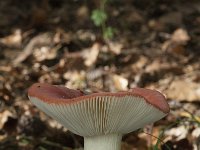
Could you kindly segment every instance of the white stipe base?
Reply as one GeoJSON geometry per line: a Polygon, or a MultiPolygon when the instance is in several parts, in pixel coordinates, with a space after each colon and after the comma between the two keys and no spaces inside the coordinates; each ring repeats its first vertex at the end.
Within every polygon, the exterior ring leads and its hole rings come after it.
{"type": "Polygon", "coordinates": [[[107,135],[94,136],[88,137],[84,137],[84,150],[121,150],[121,143],[122,135],[120,134],[109,134],[107,135]]]}

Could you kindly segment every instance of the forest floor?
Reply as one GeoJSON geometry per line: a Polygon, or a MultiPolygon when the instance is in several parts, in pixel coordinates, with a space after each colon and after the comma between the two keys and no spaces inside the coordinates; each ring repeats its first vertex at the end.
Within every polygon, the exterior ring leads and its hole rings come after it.
{"type": "Polygon", "coordinates": [[[132,133],[123,136],[122,143],[122,150],[145,150],[149,149],[176,150],[196,150],[200,149],[200,2],[197,0],[165,0],[167,1],[157,0],[152,1],[146,0],[135,0],[113,1],[109,2],[106,8],[108,15],[108,19],[107,24],[116,30],[115,34],[113,38],[109,40],[102,40],[101,28],[95,26],[90,18],[92,10],[98,7],[98,3],[89,1],[39,0],[33,1],[19,0],[0,1],[0,99],[1,103],[0,110],[0,150],[64,150],[81,149],[83,146],[83,138],[68,131],[55,121],[47,116],[36,108],[28,99],[27,94],[27,90],[32,84],[37,82],[55,84],[61,84],[70,88],[81,89],[91,91],[120,91],[135,87],[142,87],[159,90],[166,95],[171,111],[168,116],[154,124],[132,133]]]}

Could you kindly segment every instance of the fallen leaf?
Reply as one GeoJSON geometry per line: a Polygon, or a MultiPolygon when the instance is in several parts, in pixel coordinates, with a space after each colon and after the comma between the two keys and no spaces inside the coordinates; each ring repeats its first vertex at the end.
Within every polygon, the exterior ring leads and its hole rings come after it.
{"type": "Polygon", "coordinates": [[[69,71],[65,73],[64,72],[63,78],[67,80],[67,81],[65,85],[69,88],[73,88],[80,89],[85,87],[86,85],[85,81],[86,77],[86,75],[85,71],[79,71],[81,72],[75,71],[69,71]]]}
{"type": "Polygon", "coordinates": [[[192,81],[189,81],[181,79],[177,79],[173,81],[169,86],[165,92],[165,94],[166,94],[168,98],[177,100],[182,101],[195,101],[200,100],[200,84],[196,83],[192,81]]]}
{"type": "Polygon", "coordinates": [[[171,129],[165,131],[165,135],[172,137],[175,137],[177,139],[175,140],[180,140],[186,138],[187,134],[188,134],[188,130],[186,126],[182,125],[181,126],[175,127],[171,129]]]}
{"type": "Polygon", "coordinates": [[[190,113],[186,112],[180,112],[180,116],[183,117],[184,117],[196,120],[196,121],[200,122],[200,117],[196,116],[192,116],[190,113]]]}
{"type": "Polygon", "coordinates": [[[123,45],[121,43],[117,42],[110,42],[112,41],[108,42],[109,48],[110,51],[117,55],[119,55],[121,53],[123,45]]]}
{"type": "Polygon", "coordinates": [[[185,46],[190,39],[190,37],[188,33],[185,29],[179,28],[175,30],[171,36],[171,38],[164,42],[162,46],[162,50],[165,51],[172,53],[181,55],[185,55],[186,53],[186,51],[185,46]]]}
{"type": "Polygon", "coordinates": [[[200,128],[198,127],[194,129],[191,134],[192,134],[193,137],[198,138],[200,135],[200,128]]]}
{"type": "Polygon", "coordinates": [[[116,90],[122,91],[127,90],[128,82],[129,81],[125,78],[119,75],[115,75],[117,74],[113,75],[112,74],[112,78],[111,76],[115,89],[116,87],[116,90]]]}
{"type": "Polygon", "coordinates": [[[24,49],[13,61],[13,65],[17,66],[19,64],[25,60],[32,54],[35,49],[35,47],[40,47],[45,46],[49,45],[48,46],[52,44],[53,38],[51,34],[47,33],[43,33],[43,34],[38,35],[31,39],[29,43],[28,43],[24,49]]]}
{"type": "Polygon", "coordinates": [[[172,35],[171,40],[176,43],[183,44],[187,43],[190,39],[190,36],[189,36],[187,31],[185,29],[179,28],[175,30],[172,35]]]}
{"type": "Polygon", "coordinates": [[[90,66],[92,66],[96,61],[99,54],[100,46],[98,43],[96,43],[89,49],[84,51],[83,54],[84,60],[85,58],[84,64],[89,67],[90,66]]]}
{"type": "Polygon", "coordinates": [[[57,46],[52,48],[48,46],[44,46],[40,48],[35,49],[33,55],[37,61],[40,61],[38,62],[45,60],[49,60],[53,59],[57,56],[57,52],[60,47],[60,45],[57,46]]]}
{"type": "Polygon", "coordinates": [[[9,47],[19,47],[21,45],[22,39],[22,34],[20,29],[18,29],[14,31],[15,32],[10,35],[2,38],[0,38],[0,43],[1,43],[9,47]]]}
{"type": "Polygon", "coordinates": [[[2,129],[2,128],[7,121],[8,121],[9,117],[14,118],[15,118],[13,113],[8,110],[4,110],[4,111],[0,113],[0,129],[2,129]]]}

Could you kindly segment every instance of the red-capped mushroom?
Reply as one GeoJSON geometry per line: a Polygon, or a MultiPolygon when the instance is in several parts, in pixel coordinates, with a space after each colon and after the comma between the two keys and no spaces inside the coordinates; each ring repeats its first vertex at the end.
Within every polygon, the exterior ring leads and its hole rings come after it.
{"type": "Polygon", "coordinates": [[[28,96],[31,101],[40,109],[53,118],[59,122],[68,129],[74,133],[80,135],[84,137],[84,150],[120,150],[121,141],[122,135],[138,129],[143,127],[148,124],[152,123],[162,118],[168,114],[170,110],[168,104],[165,99],[163,95],[157,91],[146,89],[140,88],[136,88],[129,90],[131,91],[112,93],[108,92],[104,92],[88,94],[87,95],[79,90],[74,90],[64,87],[45,84],[36,83],[29,88],[28,92],[28,96]]]}

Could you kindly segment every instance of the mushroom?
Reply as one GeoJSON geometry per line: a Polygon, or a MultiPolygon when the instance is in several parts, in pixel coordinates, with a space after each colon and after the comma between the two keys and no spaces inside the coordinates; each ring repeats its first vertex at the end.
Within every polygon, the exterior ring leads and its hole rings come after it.
{"type": "Polygon", "coordinates": [[[170,110],[165,98],[160,92],[154,90],[139,88],[134,88],[128,91],[118,92],[115,93],[105,92],[87,94],[79,90],[75,90],[60,86],[46,84],[36,83],[29,88],[28,92],[28,96],[32,103],[34,104],[41,110],[59,122],[65,127],[74,133],[80,135],[84,137],[84,150],[121,150],[121,141],[122,135],[138,129],[143,127],[148,124],[152,123],[162,118],[168,114],[170,110]]]}

